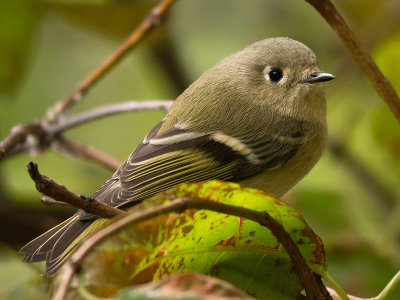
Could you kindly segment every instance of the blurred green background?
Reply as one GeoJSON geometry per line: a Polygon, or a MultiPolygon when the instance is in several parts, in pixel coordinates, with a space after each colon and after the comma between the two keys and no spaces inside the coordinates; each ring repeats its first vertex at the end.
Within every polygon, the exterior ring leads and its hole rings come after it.
{"type": "MultiPolygon", "coordinates": [[[[211,0],[187,1],[180,0],[173,6],[166,23],[157,29],[94,87],[84,101],[72,109],[72,114],[102,105],[131,100],[173,99],[203,72],[226,56],[256,41],[273,36],[287,36],[301,41],[315,51],[323,69],[336,75],[336,79],[326,85],[330,139],[328,151],[308,176],[283,199],[300,211],[325,244],[330,273],[347,292],[362,297],[372,297],[379,293],[400,267],[400,127],[332,30],[311,6],[300,0],[211,0]]],[[[7,136],[10,129],[15,124],[43,117],[50,106],[69,93],[74,86],[102,62],[134,28],[157,1],[78,0],[2,0],[0,6],[0,140],[7,136]]],[[[72,213],[71,208],[43,206],[40,197],[26,171],[26,165],[31,160],[37,162],[42,172],[80,194],[91,195],[112,173],[88,161],[66,157],[57,152],[49,150],[34,157],[26,154],[11,158],[0,164],[0,299],[38,299],[47,295],[47,282],[41,275],[42,266],[23,263],[17,249],[32,238],[72,213]]],[[[400,2],[396,0],[335,0],[336,4],[396,89],[400,93],[400,2]]],[[[163,112],[139,112],[113,116],[67,131],[68,136],[101,149],[121,160],[125,159],[146,134],[163,116],[163,112]]],[[[389,299],[400,299],[399,288],[389,299]]]]}

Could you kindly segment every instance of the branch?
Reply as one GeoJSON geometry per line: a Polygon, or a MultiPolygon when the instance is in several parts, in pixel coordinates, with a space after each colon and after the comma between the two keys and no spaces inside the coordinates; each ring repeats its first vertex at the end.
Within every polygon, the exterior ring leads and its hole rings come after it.
{"type": "MultiPolygon", "coordinates": [[[[86,78],[63,100],[58,102],[49,110],[45,119],[42,122],[34,121],[24,124],[20,124],[13,127],[9,135],[4,141],[0,141],[0,162],[15,152],[20,153],[28,149],[20,149],[22,145],[26,142],[28,136],[38,137],[43,135],[47,138],[51,135],[47,142],[52,140],[54,134],[63,130],[61,126],[56,126],[54,132],[48,132],[49,125],[57,122],[62,114],[75,103],[80,101],[90,88],[98,81],[113,67],[135,46],[146,36],[150,33],[152,29],[160,24],[163,16],[165,16],[170,7],[177,0],[162,0],[158,5],[153,8],[139,25],[111,56],[106,59],[101,65],[86,78]]],[[[70,120],[78,122],[75,124],[73,123],[67,124],[64,130],[81,123],[81,120],[70,120]]],[[[47,148],[50,144],[39,143],[43,148],[47,148]]]]}
{"type": "Polygon", "coordinates": [[[81,209],[88,213],[92,213],[105,218],[111,218],[117,215],[127,213],[117,208],[111,207],[104,203],[92,198],[70,192],[67,188],[63,186],[58,184],[51,179],[39,173],[37,165],[32,162],[30,162],[27,167],[30,175],[32,179],[35,183],[37,190],[46,196],[50,197],[57,201],[65,202],[73,206],[81,209]]]}
{"type": "Polygon", "coordinates": [[[84,144],[62,136],[60,136],[56,141],[52,143],[52,147],[62,153],[65,153],[72,156],[86,159],[97,163],[105,168],[110,170],[114,172],[121,166],[122,162],[110,155],[92,146],[84,144]]]}
{"type": "Polygon", "coordinates": [[[173,212],[182,212],[188,209],[204,209],[245,218],[256,222],[270,229],[279,242],[284,246],[305,289],[308,299],[331,299],[329,294],[319,277],[314,276],[297,246],[282,226],[266,212],[262,213],[247,208],[199,199],[181,198],[177,198],[168,203],[125,216],[99,231],[86,240],[76,251],[67,262],[65,266],[60,280],[60,284],[53,299],[57,300],[61,300],[65,299],[68,288],[73,276],[80,268],[81,263],[93,247],[102,241],[109,235],[119,231],[128,225],[135,224],[155,217],[162,214],[173,212]]]}
{"type": "Polygon", "coordinates": [[[60,120],[55,124],[49,125],[49,130],[52,134],[56,134],[85,123],[98,119],[112,115],[122,113],[135,111],[148,110],[167,110],[172,106],[173,101],[169,100],[153,100],[149,101],[128,101],[120,103],[98,107],[92,110],[84,112],[80,114],[67,118],[60,120]]]}
{"type": "Polygon", "coordinates": [[[336,9],[330,0],[305,0],[316,9],[327,22],[336,32],[350,52],[355,60],[366,75],[373,86],[381,98],[386,102],[396,119],[400,122],[400,99],[390,82],[385,77],[361,43],[354,34],[345,20],[336,9]]]}
{"type": "Polygon", "coordinates": [[[116,104],[102,106],[74,116],[60,120],[54,124],[50,124],[44,121],[32,121],[28,123],[16,125],[10,130],[10,134],[2,141],[0,141],[0,162],[14,154],[24,153],[28,151],[35,152],[42,151],[50,146],[54,149],[62,153],[66,153],[75,157],[79,157],[91,160],[114,172],[122,163],[113,157],[91,146],[82,144],[76,141],[66,138],[60,134],[66,130],[88,122],[112,115],[121,113],[144,110],[168,110],[174,101],[167,100],[155,101],[129,101],[116,104]],[[32,142],[28,143],[28,137],[33,137],[32,142]]]}
{"type": "Polygon", "coordinates": [[[16,125],[11,128],[10,133],[3,141],[0,141],[0,162],[13,153],[17,148],[26,142],[28,136],[33,136],[37,138],[43,136],[45,131],[43,127],[41,122],[37,121],[32,121],[32,122],[21,124],[16,125]]]}
{"type": "Polygon", "coordinates": [[[139,25],[123,43],[119,47],[114,53],[110,56],[94,71],[88,76],[63,100],[55,104],[48,112],[46,119],[49,123],[56,122],[62,114],[74,104],[80,101],[92,86],[98,81],[113,67],[134,47],[146,36],[150,33],[152,29],[160,24],[163,16],[165,15],[170,7],[177,0],[162,0],[158,5],[153,8],[139,25]]]}
{"type": "Polygon", "coordinates": [[[58,205],[65,206],[71,206],[70,204],[65,202],[59,201],[56,200],[48,196],[44,195],[41,197],[41,201],[43,205],[44,204],[48,206],[58,205]]]}

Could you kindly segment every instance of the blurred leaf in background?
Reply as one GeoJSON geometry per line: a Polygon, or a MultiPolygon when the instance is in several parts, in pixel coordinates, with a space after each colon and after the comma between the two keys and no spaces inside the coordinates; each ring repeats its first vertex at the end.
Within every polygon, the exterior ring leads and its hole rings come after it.
{"type": "Polygon", "coordinates": [[[117,296],[119,299],[130,300],[162,299],[203,300],[226,300],[233,299],[252,300],[253,298],[243,293],[239,290],[223,281],[196,273],[184,272],[185,273],[180,273],[155,282],[153,282],[136,287],[127,288],[121,291],[117,296]]]}
{"type": "Polygon", "coordinates": [[[29,56],[35,30],[38,19],[38,14],[37,7],[29,0],[5,0],[1,2],[0,19],[0,100],[3,100],[3,95],[12,93],[17,89],[28,65],[29,56]]]}
{"type": "MultiPolygon", "coordinates": [[[[224,57],[258,40],[274,36],[288,36],[304,43],[314,50],[323,69],[336,75],[336,80],[327,87],[328,121],[331,140],[340,145],[343,151],[338,152],[330,147],[322,159],[309,175],[283,199],[297,208],[325,243],[331,275],[350,293],[359,296],[372,297],[378,293],[400,267],[400,247],[399,243],[400,203],[399,125],[373,89],[338,38],[325,22],[305,1],[252,0],[244,1],[220,0],[182,1],[175,3],[167,21],[142,43],[94,87],[82,103],[73,108],[72,114],[108,103],[114,103],[126,100],[173,99],[203,72],[224,57]]],[[[83,1],[51,0],[2,0],[0,6],[0,138],[4,138],[14,124],[43,117],[49,107],[64,96],[111,53],[157,1],[87,0],[83,1]]],[[[34,274],[26,282],[32,283],[40,273],[39,268],[21,263],[16,251],[23,243],[71,213],[70,209],[43,206],[35,189],[26,172],[26,165],[33,157],[26,154],[9,159],[0,165],[0,228],[9,234],[0,233],[0,274],[15,274],[8,271],[19,267],[24,274],[34,274]],[[24,220],[31,219],[30,232],[23,236],[24,227],[15,215],[20,214],[24,220]]],[[[334,2],[397,90],[400,91],[399,69],[400,21],[400,3],[396,0],[338,0],[334,2]]],[[[123,161],[152,127],[165,115],[161,112],[139,112],[110,117],[70,130],[67,135],[106,151],[123,161]]],[[[77,159],[69,159],[53,151],[48,151],[34,158],[44,173],[76,192],[90,196],[112,173],[92,163],[77,159]]],[[[9,295],[8,281],[0,281],[0,297],[9,295]]],[[[400,299],[400,292],[396,292],[391,299],[400,299]]]]}

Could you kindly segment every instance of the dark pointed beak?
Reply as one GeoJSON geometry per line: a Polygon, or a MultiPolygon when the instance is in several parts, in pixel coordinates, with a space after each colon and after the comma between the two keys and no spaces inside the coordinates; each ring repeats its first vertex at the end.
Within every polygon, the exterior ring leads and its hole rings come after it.
{"type": "Polygon", "coordinates": [[[315,72],[311,74],[310,74],[306,80],[304,81],[308,83],[324,82],[329,81],[335,78],[335,76],[329,73],[319,72],[315,72]]]}

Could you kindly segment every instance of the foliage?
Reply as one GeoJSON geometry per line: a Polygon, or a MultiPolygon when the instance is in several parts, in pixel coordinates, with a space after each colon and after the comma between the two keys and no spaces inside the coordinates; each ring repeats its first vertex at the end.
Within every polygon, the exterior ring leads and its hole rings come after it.
{"type": "MultiPolygon", "coordinates": [[[[225,280],[258,299],[293,299],[302,289],[302,285],[286,251],[267,228],[249,220],[205,210],[187,210],[181,214],[173,213],[162,215],[128,227],[116,235],[110,237],[87,258],[82,269],[85,280],[85,286],[95,291],[98,296],[110,296],[109,293],[126,286],[144,283],[183,271],[193,271],[214,276],[225,280]]],[[[305,258],[315,271],[322,273],[326,271],[325,255],[322,242],[295,210],[282,202],[258,190],[243,188],[236,184],[212,181],[204,183],[181,185],[174,189],[147,200],[131,209],[131,214],[169,201],[176,198],[185,197],[219,202],[262,212],[267,212],[283,226],[297,245],[305,258]]]]}
{"type": "Polygon", "coordinates": [[[143,285],[124,289],[118,293],[117,297],[122,300],[135,300],[158,299],[162,299],[166,300],[170,299],[185,300],[224,300],[235,299],[250,300],[254,298],[244,294],[231,285],[228,284],[220,280],[199,274],[186,272],[170,276],[158,281],[143,285]]]}

